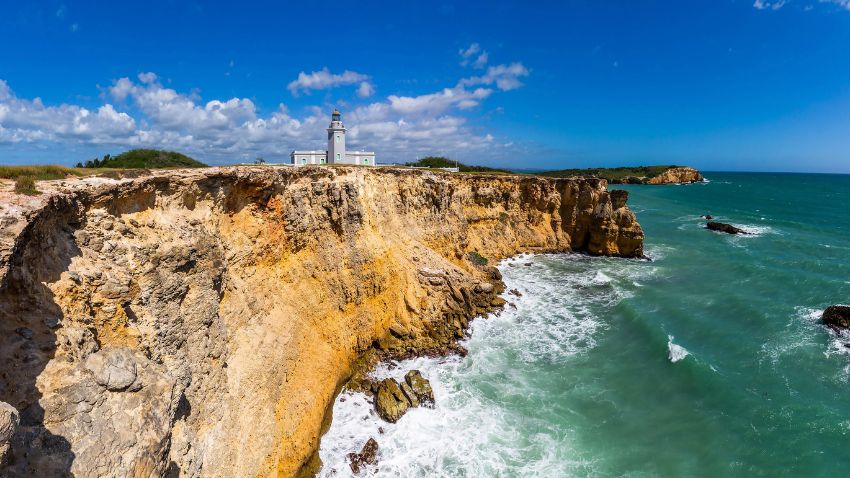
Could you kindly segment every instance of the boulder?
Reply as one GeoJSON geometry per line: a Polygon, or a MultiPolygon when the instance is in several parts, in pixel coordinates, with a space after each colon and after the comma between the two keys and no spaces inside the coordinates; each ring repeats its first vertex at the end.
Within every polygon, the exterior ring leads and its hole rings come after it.
{"type": "Polygon", "coordinates": [[[411,405],[398,383],[393,379],[389,378],[383,380],[379,383],[375,403],[377,412],[381,418],[388,422],[395,423],[409,409],[411,405]]]}
{"type": "Polygon", "coordinates": [[[375,439],[370,437],[362,449],[360,453],[349,453],[348,456],[350,468],[354,474],[359,474],[364,469],[366,465],[375,465],[377,461],[378,444],[375,439]]]}
{"type": "Polygon", "coordinates": [[[729,234],[750,234],[742,229],[736,227],[729,224],[712,221],[706,222],[706,228],[713,231],[721,232],[729,234]]]}
{"type": "Polygon", "coordinates": [[[410,370],[405,376],[405,381],[416,395],[418,398],[422,406],[433,407],[434,403],[434,397],[432,388],[429,381],[423,377],[418,370],[410,370]]]}
{"type": "Polygon", "coordinates": [[[15,433],[20,422],[19,413],[14,407],[5,402],[0,402],[0,467],[2,467],[11,445],[11,441],[15,433]]]}
{"type": "Polygon", "coordinates": [[[835,330],[846,329],[850,329],[850,306],[844,305],[831,305],[822,313],[822,320],[826,325],[835,330]]]}
{"type": "Polygon", "coordinates": [[[136,362],[132,351],[126,348],[109,348],[93,354],[89,355],[85,362],[85,366],[93,375],[96,382],[110,391],[121,391],[127,389],[136,379],[137,375],[136,362]]]}

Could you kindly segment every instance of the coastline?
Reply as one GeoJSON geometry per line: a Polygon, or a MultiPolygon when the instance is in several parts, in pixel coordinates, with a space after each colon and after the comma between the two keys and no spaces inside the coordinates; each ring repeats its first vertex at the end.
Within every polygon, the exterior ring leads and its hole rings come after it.
{"type": "MultiPolygon", "coordinates": [[[[43,185],[50,192],[12,222],[12,242],[3,244],[2,322],[10,354],[30,342],[17,340],[23,329],[46,348],[25,365],[7,356],[7,382],[21,392],[1,398],[22,411],[36,400],[45,410],[45,420],[21,425],[27,433],[51,433],[68,441],[73,459],[49,455],[29,456],[31,466],[88,469],[105,448],[111,450],[111,470],[175,466],[204,474],[270,474],[289,477],[304,469],[317,448],[329,406],[364,352],[374,348],[395,356],[426,350],[446,352],[469,325],[469,318],[491,310],[499,281],[486,263],[526,251],[549,252],[583,251],[600,255],[642,256],[643,233],[626,204],[626,193],[608,193],[604,180],[456,175],[421,171],[351,168],[306,168],[296,171],[264,167],[161,172],[135,179],[43,185]],[[147,397],[141,416],[163,424],[143,447],[87,441],[78,421],[127,409],[141,394],[147,397]],[[141,387],[107,383],[107,390],[95,383],[92,357],[133,362],[141,387]],[[92,410],[68,415],[67,394],[79,394],[92,410]],[[17,310],[38,310],[28,323],[17,310]],[[236,444],[227,437],[245,437],[236,444]],[[58,247],[59,255],[43,252],[58,247]]],[[[120,430],[94,419],[102,436],[134,436],[145,422],[120,430]]],[[[11,451],[20,458],[27,450],[26,444],[11,451]]]]}

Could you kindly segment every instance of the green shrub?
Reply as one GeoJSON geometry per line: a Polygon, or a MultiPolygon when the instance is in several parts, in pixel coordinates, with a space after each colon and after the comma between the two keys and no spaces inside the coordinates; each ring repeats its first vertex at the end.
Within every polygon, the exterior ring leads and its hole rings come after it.
{"type": "Polygon", "coordinates": [[[478,266],[484,266],[488,264],[488,259],[481,255],[477,251],[473,251],[468,254],[469,261],[478,266]]]}
{"type": "Polygon", "coordinates": [[[16,179],[14,187],[14,191],[19,194],[32,195],[36,195],[41,194],[36,187],[35,180],[33,176],[21,176],[16,179]]]}

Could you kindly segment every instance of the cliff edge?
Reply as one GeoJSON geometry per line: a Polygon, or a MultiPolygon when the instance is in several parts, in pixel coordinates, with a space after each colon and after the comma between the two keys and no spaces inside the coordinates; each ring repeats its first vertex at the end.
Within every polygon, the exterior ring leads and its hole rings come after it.
{"type": "Polygon", "coordinates": [[[626,257],[643,256],[643,232],[626,203],[626,191],[608,191],[605,180],[450,174],[389,168],[323,167],[298,168],[242,167],[156,172],[141,178],[118,180],[93,179],[38,185],[46,194],[31,199],[0,191],[0,400],[20,413],[0,476],[292,476],[302,470],[315,452],[332,399],[363,354],[376,348],[401,354],[442,347],[461,334],[471,316],[488,311],[501,284],[494,261],[522,252],[575,252],[626,257]]]}

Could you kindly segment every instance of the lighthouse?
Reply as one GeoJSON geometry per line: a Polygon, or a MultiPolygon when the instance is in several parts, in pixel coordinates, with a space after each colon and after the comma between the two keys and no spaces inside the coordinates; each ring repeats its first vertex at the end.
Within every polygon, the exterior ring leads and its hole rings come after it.
{"type": "Polygon", "coordinates": [[[341,115],[339,111],[334,109],[329,127],[327,128],[328,140],[328,145],[327,149],[328,155],[328,164],[338,164],[346,162],[346,152],[345,139],[346,129],[341,121],[341,115]]]}

